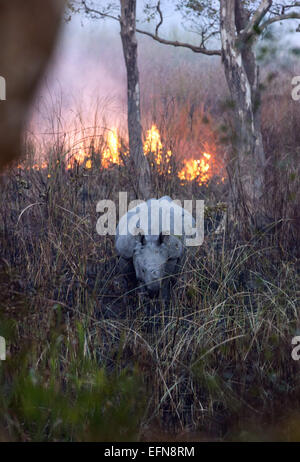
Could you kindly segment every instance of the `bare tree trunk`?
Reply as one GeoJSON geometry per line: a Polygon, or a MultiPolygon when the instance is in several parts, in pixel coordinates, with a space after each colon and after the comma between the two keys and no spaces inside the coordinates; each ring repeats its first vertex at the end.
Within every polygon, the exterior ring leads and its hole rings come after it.
{"type": "Polygon", "coordinates": [[[221,28],[222,58],[226,77],[234,107],[236,141],[229,166],[229,172],[232,186],[231,190],[232,196],[233,214],[237,217],[241,224],[260,226],[264,220],[263,196],[264,192],[264,172],[266,162],[261,133],[260,110],[259,72],[254,53],[252,40],[242,42],[238,40],[239,33],[245,26],[249,18],[248,12],[239,0],[221,0],[221,28]]]}
{"type": "Polygon", "coordinates": [[[141,120],[140,113],[140,97],[139,74],[137,60],[136,18],[136,0],[120,0],[121,6],[121,16],[120,20],[121,28],[121,36],[127,72],[128,111],[128,131],[130,155],[132,159],[137,180],[137,192],[140,199],[148,199],[151,195],[151,180],[149,164],[143,152],[141,120]]]}

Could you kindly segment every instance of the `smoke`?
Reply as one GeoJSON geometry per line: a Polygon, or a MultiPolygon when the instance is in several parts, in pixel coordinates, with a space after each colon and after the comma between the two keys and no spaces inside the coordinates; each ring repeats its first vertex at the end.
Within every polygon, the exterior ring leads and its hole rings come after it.
{"type": "Polygon", "coordinates": [[[124,125],[126,105],[126,75],[118,24],[102,21],[90,21],[78,16],[74,16],[71,21],[64,26],[58,46],[35,101],[32,118],[29,125],[30,129],[37,135],[47,133],[53,128],[53,117],[59,116],[61,129],[67,130],[73,128],[75,121],[82,123],[86,126],[92,126],[95,122],[95,115],[97,111],[98,123],[104,119],[108,126],[124,125]]]}
{"type": "MultiPolygon", "coordinates": [[[[81,15],[75,15],[64,27],[57,49],[36,99],[32,116],[28,128],[36,139],[45,143],[53,141],[53,134],[80,133],[81,138],[90,134],[95,135],[95,125],[99,135],[103,130],[117,128],[119,133],[126,137],[126,74],[121,41],[119,23],[113,20],[89,19],[81,15]]],[[[173,152],[176,157],[183,159],[199,158],[202,152],[207,151],[215,155],[217,151],[215,139],[214,126],[222,122],[223,112],[220,108],[222,104],[229,96],[224,74],[219,57],[208,57],[194,53],[187,49],[164,46],[147,37],[138,35],[138,53],[140,77],[142,121],[144,133],[154,124],[158,126],[164,145],[173,152]]],[[[197,35],[186,32],[180,24],[180,15],[174,11],[174,6],[165,4],[165,21],[160,32],[162,36],[189,42],[197,40],[197,35]]],[[[154,30],[154,24],[141,22],[143,12],[139,11],[139,27],[154,30]]],[[[73,134],[70,138],[70,144],[75,142],[73,134]]]]}
{"type": "MultiPolygon", "coordinates": [[[[66,23],[63,28],[56,52],[36,98],[32,118],[29,125],[30,130],[37,135],[50,132],[53,128],[53,116],[60,117],[60,129],[68,130],[74,128],[75,121],[91,126],[95,123],[95,113],[97,112],[98,123],[104,119],[107,126],[120,128],[126,131],[126,74],[121,41],[119,23],[112,20],[90,19],[82,15],[73,15],[71,21],[66,23]]],[[[190,51],[161,45],[146,37],[138,36],[139,47],[138,51],[141,80],[141,93],[144,109],[149,112],[150,101],[154,98],[155,92],[158,98],[164,86],[172,90],[172,82],[179,69],[190,68],[192,62],[195,62],[195,72],[199,72],[199,64],[206,60],[202,57],[196,56],[190,51]]],[[[164,3],[166,20],[163,25],[161,33],[174,39],[182,39],[195,41],[194,35],[186,32],[178,25],[180,16],[174,9],[174,5],[168,1],[164,3]]],[[[142,9],[138,7],[139,27],[153,29],[153,21],[149,24],[142,21],[143,14],[142,9]]],[[[148,126],[151,122],[147,120],[148,126]]]]}

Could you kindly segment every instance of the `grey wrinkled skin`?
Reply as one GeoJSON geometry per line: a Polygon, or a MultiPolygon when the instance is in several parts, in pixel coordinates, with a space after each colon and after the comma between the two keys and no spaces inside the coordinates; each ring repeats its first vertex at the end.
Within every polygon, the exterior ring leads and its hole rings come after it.
{"type": "Polygon", "coordinates": [[[141,286],[144,286],[150,296],[156,296],[162,288],[164,295],[167,295],[167,289],[169,282],[169,278],[174,275],[177,268],[179,268],[180,259],[183,253],[183,246],[179,239],[173,236],[167,236],[161,235],[157,237],[141,235],[137,237],[137,242],[133,254],[133,263],[137,280],[141,286]]]}
{"type": "MultiPolygon", "coordinates": [[[[179,273],[186,254],[186,249],[183,238],[172,235],[164,234],[161,229],[159,235],[146,234],[141,228],[138,235],[127,234],[123,235],[118,233],[120,225],[120,222],[117,229],[116,242],[116,248],[117,252],[120,257],[120,263],[126,273],[126,268],[133,268],[138,286],[142,290],[148,293],[149,297],[156,297],[160,295],[164,300],[170,297],[170,283],[179,273]]],[[[150,199],[145,207],[151,207],[151,201],[150,199]]],[[[165,197],[161,199],[171,200],[169,197],[165,197]]],[[[129,211],[128,214],[134,213],[134,211],[129,211]]]]}

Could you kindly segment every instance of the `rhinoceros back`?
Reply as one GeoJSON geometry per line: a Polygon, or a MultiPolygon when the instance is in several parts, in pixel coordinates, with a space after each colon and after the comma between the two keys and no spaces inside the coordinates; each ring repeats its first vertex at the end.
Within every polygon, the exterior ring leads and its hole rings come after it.
{"type": "Polygon", "coordinates": [[[181,239],[185,245],[186,237],[193,238],[196,232],[195,230],[196,224],[194,219],[190,213],[177,204],[173,202],[170,197],[165,196],[157,200],[155,199],[150,199],[146,202],[143,202],[127,212],[121,219],[116,231],[116,240],[120,236],[125,236],[131,234],[134,229],[140,229],[142,233],[146,235],[148,241],[156,240],[160,233],[174,235],[181,239]]]}

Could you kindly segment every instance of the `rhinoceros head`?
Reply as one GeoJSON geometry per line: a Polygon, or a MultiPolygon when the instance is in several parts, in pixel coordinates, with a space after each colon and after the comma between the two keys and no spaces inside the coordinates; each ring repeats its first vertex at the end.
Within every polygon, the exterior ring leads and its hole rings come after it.
{"type": "Polygon", "coordinates": [[[154,296],[158,293],[167,274],[167,266],[174,266],[183,254],[183,245],[177,237],[170,235],[163,235],[162,233],[158,236],[148,236],[141,233],[134,236],[127,236],[118,241],[117,249],[119,254],[126,258],[132,258],[137,280],[146,288],[150,296],[154,296]]]}

